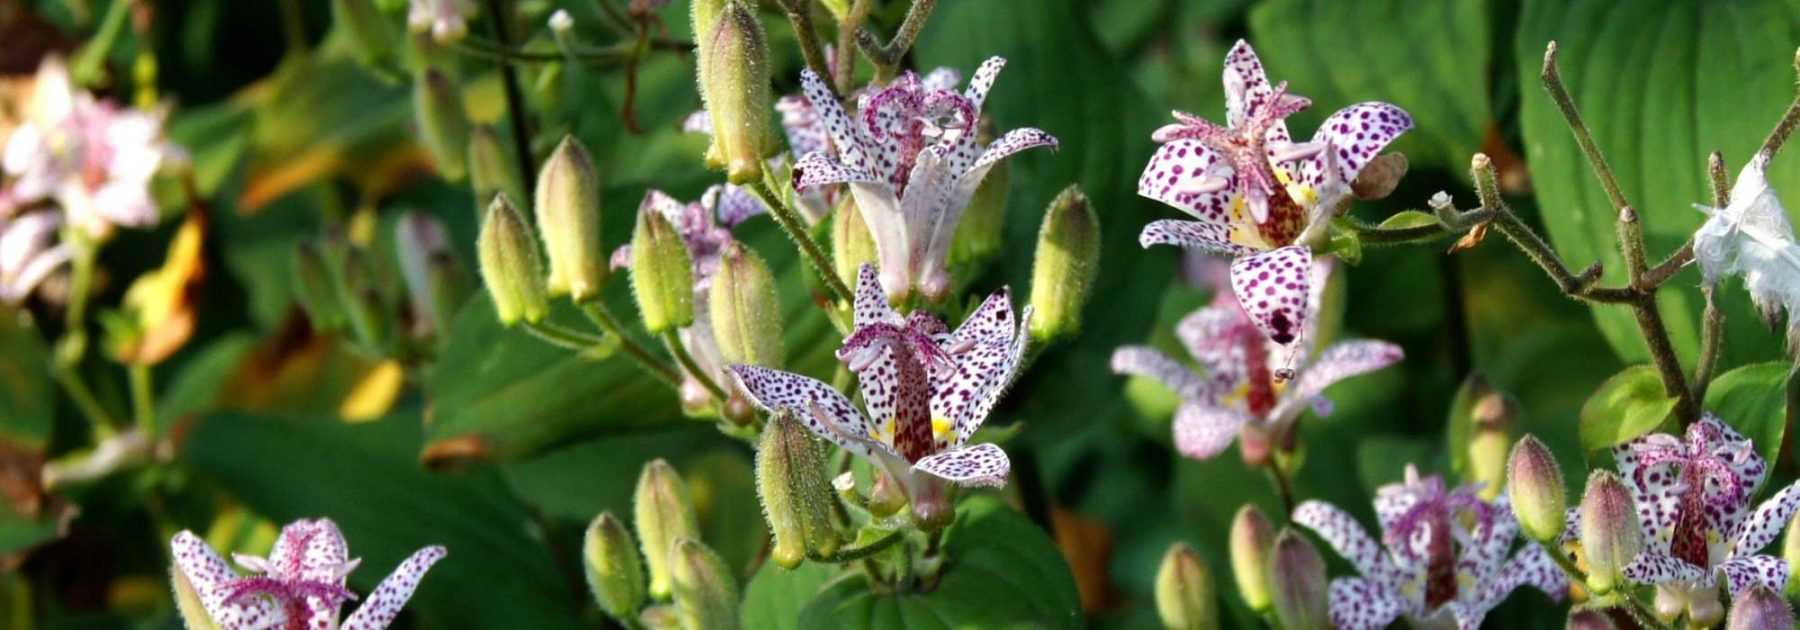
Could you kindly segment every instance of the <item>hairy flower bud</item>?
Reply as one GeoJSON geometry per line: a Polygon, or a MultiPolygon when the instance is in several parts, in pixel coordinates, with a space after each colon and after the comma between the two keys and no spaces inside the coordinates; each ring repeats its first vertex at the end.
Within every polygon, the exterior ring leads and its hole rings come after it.
{"type": "Polygon", "coordinates": [[[509,326],[521,319],[533,323],[541,320],[547,313],[548,308],[543,269],[536,242],[524,220],[504,195],[499,195],[489,204],[477,244],[480,271],[501,323],[509,326]]]}
{"type": "Polygon", "coordinates": [[[1602,609],[1576,609],[1571,611],[1566,620],[1565,630],[1617,630],[1617,627],[1602,609]]]}
{"type": "Polygon", "coordinates": [[[1010,170],[1008,161],[998,161],[990,170],[980,184],[965,210],[954,234],[949,255],[949,262],[953,265],[971,265],[987,260],[998,253],[1002,244],[1005,224],[1005,212],[1010,184],[1010,170]]]}
{"type": "Polygon", "coordinates": [[[199,595],[178,564],[171,562],[169,570],[171,583],[179,615],[186,630],[217,630],[218,626],[204,608],[199,595]]]}
{"type": "Polygon", "coordinates": [[[1205,562],[1193,548],[1178,541],[1168,549],[1163,558],[1154,583],[1155,604],[1164,628],[1188,630],[1211,630],[1219,627],[1219,616],[1213,577],[1205,562]]]}
{"type": "Polygon", "coordinates": [[[675,539],[668,559],[675,614],[683,630],[732,630],[739,627],[737,608],[739,597],[737,584],[730,567],[712,550],[696,539],[683,536],[675,539]]]}
{"type": "Polygon", "coordinates": [[[659,599],[667,598],[671,592],[671,574],[670,557],[676,541],[681,538],[696,538],[700,535],[695,512],[682,479],[668,462],[659,458],[646,464],[639,478],[634,495],[634,516],[637,533],[649,574],[649,593],[659,599]]]}
{"type": "Polygon", "coordinates": [[[1566,516],[1566,502],[1563,478],[1558,463],[1543,443],[1533,436],[1527,435],[1514,446],[1507,463],[1507,490],[1513,510],[1522,530],[1533,540],[1546,543],[1556,540],[1563,532],[1566,516]]]}
{"type": "Polygon", "coordinates": [[[1281,627],[1287,630],[1324,630],[1331,627],[1328,611],[1328,594],[1326,568],[1322,558],[1313,544],[1297,531],[1285,528],[1274,542],[1268,570],[1272,580],[1272,596],[1273,606],[1281,627]]]}
{"type": "Polygon", "coordinates": [[[1580,507],[1580,539],[1588,569],[1587,585],[1597,595],[1604,595],[1624,585],[1622,571],[1642,549],[1641,532],[1630,492],[1615,474],[1602,470],[1590,475],[1580,507]]]}
{"type": "Polygon", "coordinates": [[[1100,233],[1098,220],[1087,198],[1077,186],[1071,185],[1054,199],[1046,211],[1037,242],[1030,299],[1035,315],[1030,324],[1030,332],[1034,342],[1043,343],[1074,335],[1079,329],[1082,308],[1085,304],[1099,264],[1100,233]]]}
{"type": "Polygon", "coordinates": [[[608,272],[608,263],[601,243],[600,210],[600,183],[588,152],[573,136],[566,135],[542,167],[538,176],[534,208],[539,230],[546,247],[549,264],[547,287],[551,295],[568,294],[574,301],[581,302],[597,297],[608,272]]]}
{"type": "Polygon", "coordinates": [[[633,289],[644,326],[654,335],[690,325],[693,320],[692,294],[694,285],[690,255],[680,235],[659,212],[639,212],[631,246],[631,273],[633,289]]]}
{"type": "MultiPolygon", "coordinates": [[[[1781,557],[1790,567],[1800,567],[1800,519],[1790,519],[1784,535],[1781,557]]],[[[1786,585],[1785,592],[1789,598],[1800,597],[1800,579],[1789,579],[1786,585]]]]}
{"type": "Polygon", "coordinates": [[[315,330],[332,331],[341,329],[346,324],[346,316],[339,298],[333,274],[317,244],[312,242],[300,242],[293,251],[290,264],[295,297],[306,314],[311,325],[315,330]]]}
{"type": "Polygon", "coordinates": [[[770,121],[773,102],[770,80],[769,51],[764,31],[752,8],[742,1],[734,0],[726,3],[709,31],[702,36],[708,40],[703,50],[707,60],[700,66],[701,93],[711,120],[715,146],[725,164],[728,180],[741,185],[761,179],[765,156],[772,154],[770,121]]]}
{"type": "Polygon", "coordinates": [[[588,584],[601,610],[613,618],[622,620],[633,618],[646,599],[646,580],[636,544],[622,522],[610,512],[603,512],[591,522],[584,535],[583,554],[584,568],[588,584]]]}
{"type": "Polygon", "coordinates": [[[359,343],[368,348],[380,348],[385,346],[393,329],[393,315],[386,298],[376,283],[373,269],[367,253],[357,248],[351,248],[345,252],[342,272],[338,279],[339,301],[345,308],[352,332],[359,343]]]}
{"type": "Polygon", "coordinates": [[[846,286],[856,286],[860,267],[865,264],[874,264],[878,261],[876,246],[871,232],[852,196],[843,194],[831,216],[830,237],[835,273],[846,286]]]}
{"type": "Polygon", "coordinates": [[[528,199],[517,163],[509,149],[501,140],[496,129],[489,125],[478,125],[472,129],[469,142],[468,168],[471,186],[475,196],[478,211],[497,194],[505,193],[513,203],[518,204],[528,199]]]}
{"type": "Polygon", "coordinates": [[[787,413],[778,413],[764,429],[755,453],[756,483],[764,514],[774,539],[771,557],[780,566],[790,569],[799,566],[809,551],[828,555],[836,550],[840,541],[830,519],[832,494],[825,477],[825,461],[819,445],[815,444],[809,432],[787,413]]]}
{"type": "Polygon", "coordinates": [[[1376,156],[1369,161],[1358,174],[1351,185],[1352,193],[1356,198],[1364,200],[1383,200],[1391,194],[1408,171],[1409,161],[1403,153],[1391,152],[1376,156]]]}
{"type": "Polygon", "coordinates": [[[1792,630],[1794,626],[1794,617],[1792,609],[1781,596],[1763,587],[1756,587],[1736,598],[1731,608],[1726,626],[1727,630],[1792,630]]]}
{"type": "Polygon", "coordinates": [[[718,267],[711,281],[709,305],[712,330],[722,356],[727,363],[780,367],[784,354],[779,303],[772,274],[761,257],[742,243],[732,242],[721,255],[718,267]]]}
{"type": "Polygon", "coordinates": [[[431,68],[419,75],[414,82],[414,107],[423,143],[432,156],[440,175],[451,181],[458,181],[465,175],[470,133],[470,125],[457,86],[444,74],[431,68]]]}
{"type": "Polygon", "coordinates": [[[334,22],[342,28],[358,60],[366,65],[376,65],[385,61],[393,51],[394,36],[385,17],[370,0],[332,0],[331,6],[334,22]]]}
{"type": "Polygon", "coordinates": [[[1238,510],[1231,524],[1229,549],[1234,580],[1238,590],[1246,605],[1254,611],[1261,613],[1268,611],[1272,603],[1270,589],[1269,569],[1275,534],[1272,524],[1266,515],[1254,505],[1246,504],[1238,510]]]}

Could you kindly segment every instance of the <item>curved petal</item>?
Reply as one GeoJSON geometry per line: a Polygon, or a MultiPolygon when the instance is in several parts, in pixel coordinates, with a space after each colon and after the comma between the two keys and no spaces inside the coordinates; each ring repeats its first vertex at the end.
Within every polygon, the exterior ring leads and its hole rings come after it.
{"type": "Polygon", "coordinates": [[[963,486],[1001,487],[1005,485],[1010,464],[1005,452],[998,446],[990,443],[985,443],[971,446],[955,448],[926,457],[913,464],[915,469],[963,486]]]}
{"type": "Polygon", "coordinates": [[[1333,626],[1343,630],[1375,630],[1386,627],[1405,612],[1410,606],[1406,598],[1389,584],[1369,579],[1352,577],[1333,579],[1329,587],[1329,612],[1333,626]]]}
{"type": "Polygon", "coordinates": [[[1796,482],[1762,503],[1756,510],[1740,527],[1732,544],[1731,553],[1738,555],[1751,554],[1763,549],[1783,530],[1794,516],[1796,508],[1800,508],[1800,482],[1796,482]]]}
{"type": "Polygon", "coordinates": [[[792,185],[796,191],[805,191],[815,187],[843,183],[882,184],[881,180],[865,172],[845,166],[822,152],[808,153],[792,166],[792,185]]]}
{"type": "Polygon", "coordinates": [[[1623,575],[1633,582],[1643,584],[1659,584],[1678,581],[1689,582],[1701,580],[1706,575],[1704,571],[1686,562],[1658,552],[1654,552],[1647,549],[1623,569],[1623,575]]]}
{"type": "Polygon", "coordinates": [[[1665,554],[1669,552],[1681,500],[1679,477],[1671,473],[1667,464],[1646,461],[1642,452],[1656,449],[1681,448],[1680,440],[1668,434],[1655,433],[1637,438],[1614,448],[1615,463],[1621,478],[1631,489],[1638,518],[1645,535],[1646,552],[1665,554]]]}
{"type": "Polygon", "coordinates": [[[170,544],[176,567],[193,587],[207,613],[221,628],[229,630],[278,627],[286,622],[286,614],[271,599],[262,597],[250,598],[241,603],[226,603],[231,591],[228,584],[237,577],[221,557],[202,540],[191,532],[184,530],[173,537],[170,544]]]}
{"type": "MultiPolygon", "coordinates": [[[[1029,343],[1029,325],[1034,309],[1028,304],[1020,314],[1016,330],[1009,345],[982,350],[983,354],[1004,352],[997,365],[988,369],[989,377],[982,384],[979,393],[975,395],[973,405],[955,424],[957,445],[965,442],[986,420],[1001,397],[1012,384],[1017,375],[1029,343]]],[[[990,363],[992,359],[976,359],[983,363],[990,363]]]]}
{"type": "Polygon", "coordinates": [[[928,90],[953,90],[962,80],[960,72],[950,67],[939,67],[930,71],[921,77],[920,82],[921,86],[928,90]]]}
{"type": "Polygon", "coordinates": [[[1788,568],[1785,561],[1776,557],[1764,555],[1749,555],[1729,558],[1717,566],[1717,571],[1725,576],[1729,592],[1735,601],[1743,592],[1757,586],[1762,586],[1778,593],[1786,586],[1788,579],[1788,568]]]}
{"type": "Polygon", "coordinates": [[[1261,344],[1261,335],[1233,299],[1224,304],[1219,303],[1196,310],[1183,318],[1176,327],[1176,335],[1193,358],[1208,371],[1208,377],[1230,387],[1246,378],[1246,340],[1261,344]]]}
{"type": "Polygon", "coordinates": [[[875,266],[869,263],[864,263],[859,268],[853,308],[853,327],[859,328],[878,323],[898,326],[903,324],[904,320],[891,306],[881,286],[875,266]]]}
{"type": "Polygon", "coordinates": [[[1523,585],[1531,585],[1558,601],[1562,599],[1568,588],[1568,577],[1541,546],[1529,543],[1515,554],[1480,593],[1480,605],[1488,609],[1498,605],[1510,592],[1523,585]]]}
{"type": "Polygon", "coordinates": [[[1001,70],[1006,66],[1006,60],[1002,57],[994,56],[987,59],[977,68],[963,94],[964,98],[972,104],[973,109],[977,114],[981,111],[986,97],[1001,70]]]}
{"type": "Polygon", "coordinates": [[[1147,224],[1140,233],[1139,242],[1142,247],[1147,248],[1159,244],[1175,245],[1189,250],[1231,256],[1246,254],[1256,250],[1229,242],[1228,231],[1223,226],[1199,221],[1171,220],[1158,220],[1147,224]]]}
{"type": "Polygon", "coordinates": [[[1210,382],[1168,356],[1149,346],[1125,346],[1115,349],[1110,361],[1111,370],[1117,374],[1148,377],[1156,380],[1184,399],[1209,399],[1210,382]]]}
{"type": "Polygon", "coordinates": [[[1238,258],[1232,262],[1231,276],[1233,291],[1242,307],[1259,329],[1274,342],[1285,345],[1296,340],[1310,323],[1305,316],[1307,299],[1310,294],[1312,257],[1310,247],[1295,245],[1238,258]]]}
{"type": "Polygon", "coordinates": [[[1307,366],[1281,395],[1281,401],[1270,415],[1271,418],[1284,419],[1299,413],[1329,386],[1344,379],[1374,371],[1398,362],[1405,356],[1400,346],[1386,342],[1370,340],[1340,342],[1328,348],[1311,364],[1307,366]]]}
{"type": "Polygon", "coordinates": [[[1175,416],[1172,429],[1176,449],[1185,456],[1195,459],[1208,459],[1221,453],[1235,441],[1241,428],[1252,419],[1241,410],[1190,402],[1180,406],[1175,416]]]}
{"type": "Polygon", "coordinates": [[[840,164],[855,172],[867,174],[874,172],[868,156],[868,149],[859,129],[847,114],[828,85],[809,69],[801,71],[803,93],[836,147],[840,164]]]}
{"type": "Polygon", "coordinates": [[[1315,500],[1308,500],[1296,507],[1292,517],[1294,522],[1312,530],[1341,556],[1350,562],[1361,575],[1378,580],[1385,580],[1392,572],[1392,568],[1385,558],[1382,545],[1367,534],[1366,530],[1347,513],[1330,504],[1315,500]]]}
{"type": "Polygon", "coordinates": [[[1327,150],[1299,162],[1300,181],[1320,190],[1320,200],[1329,200],[1325,191],[1333,187],[1344,187],[1336,193],[1341,196],[1363,167],[1391,142],[1413,126],[1412,116],[1399,107],[1388,103],[1371,101],[1352,105],[1336,112],[1324,121],[1314,136],[1313,141],[1327,145],[1327,150]]]}
{"type": "Polygon", "coordinates": [[[381,630],[388,627],[413,594],[424,575],[436,562],[444,558],[447,552],[442,546],[430,546],[415,552],[381,582],[362,604],[343,623],[340,630],[381,630]]]}
{"type": "Polygon", "coordinates": [[[1017,337],[1011,307],[1010,290],[1003,289],[989,296],[950,336],[949,345],[955,364],[955,369],[935,373],[931,409],[933,417],[950,420],[955,431],[955,443],[966,441],[985,419],[986,410],[991,409],[990,398],[996,398],[1008,383],[1019,358],[1012,350],[1017,337]]]}
{"type": "Polygon", "coordinates": [[[1227,124],[1232,127],[1239,127],[1246,121],[1249,110],[1272,94],[1273,89],[1259,58],[1246,40],[1239,39],[1227,53],[1224,63],[1223,82],[1227,105],[1227,124]]]}
{"type": "Polygon", "coordinates": [[[1201,221],[1220,226],[1221,233],[1225,233],[1232,220],[1232,209],[1239,197],[1234,173],[1224,157],[1195,138],[1178,138],[1162,144],[1147,163],[1138,181],[1138,194],[1181,210],[1201,221]]]}
{"type": "Polygon", "coordinates": [[[769,412],[784,411],[791,413],[817,435],[834,443],[848,451],[868,457],[874,457],[877,443],[871,440],[874,428],[865,416],[856,410],[846,398],[826,383],[801,375],[756,366],[734,365],[729,368],[753,404],[769,412]]]}

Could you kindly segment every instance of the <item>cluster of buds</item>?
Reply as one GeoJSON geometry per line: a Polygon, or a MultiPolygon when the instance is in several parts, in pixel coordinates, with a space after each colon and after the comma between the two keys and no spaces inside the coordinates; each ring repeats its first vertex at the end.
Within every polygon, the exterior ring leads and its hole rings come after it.
{"type": "Polygon", "coordinates": [[[477,246],[481,272],[501,322],[510,325],[522,321],[536,323],[548,315],[550,297],[565,296],[578,303],[596,299],[607,278],[609,268],[600,246],[600,194],[598,177],[587,151],[574,137],[566,137],[540,170],[534,202],[536,225],[535,232],[507,194],[504,179],[495,184],[496,193],[488,203],[477,246]]]}
{"type": "Polygon", "coordinates": [[[619,519],[608,511],[597,516],[587,529],[582,550],[583,566],[591,591],[602,611],[626,627],[738,628],[739,592],[734,570],[701,540],[696,512],[681,476],[665,460],[657,459],[645,465],[635,490],[633,514],[637,540],[619,519]]]}
{"type": "Polygon", "coordinates": [[[333,234],[296,244],[290,255],[290,270],[295,301],[301,306],[315,331],[334,332],[347,329],[358,344],[376,355],[405,356],[447,336],[454,316],[469,293],[467,276],[449,246],[446,229],[440,220],[418,210],[403,212],[394,226],[395,266],[378,264],[373,245],[356,235],[333,234]]]}

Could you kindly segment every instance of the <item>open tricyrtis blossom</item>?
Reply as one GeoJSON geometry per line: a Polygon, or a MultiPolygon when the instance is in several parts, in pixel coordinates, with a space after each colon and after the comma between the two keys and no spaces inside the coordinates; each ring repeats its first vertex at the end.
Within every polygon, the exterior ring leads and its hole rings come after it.
{"type": "Polygon", "coordinates": [[[1792,350],[1800,346],[1800,321],[1794,315],[1800,307],[1800,247],[1780,201],[1766,179],[1765,172],[1770,156],[1759,152],[1739,173],[1725,208],[1697,207],[1711,216],[1694,235],[1694,251],[1706,286],[1715,286],[1725,275],[1741,275],[1754,304],[1771,327],[1783,308],[1788,314],[1787,346],[1792,350]]]}
{"type": "Polygon", "coordinates": [[[1260,330],[1280,344],[1292,343],[1304,326],[1301,301],[1307,293],[1308,237],[1323,227],[1347,195],[1358,173],[1382,148],[1412,126],[1412,118],[1400,108],[1384,102],[1364,102],[1347,107],[1328,117],[1309,142],[1292,142],[1284,118],[1311,105],[1308,99],[1287,93],[1285,83],[1271,86],[1256,55],[1247,43],[1239,41],[1226,56],[1224,72],[1228,126],[1221,126],[1191,114],[1175,112],[1178,123],[1160,128],[1153,137],[1162,144],[1145,169],[1137,185],[1140,194],[1189,213],[1198,221],[1158,220],[1146,226],[1139,237],[1141,245],[1171,244],[1233,256],[1231,278],[1235,291],[1260,330]]]}
{"type": "Polygon", "coordinates": [[[1787,487],[1751,512],[1752,497],[1768,471],[1764,460],[1756,454],[1752,443],[1710,414],[1688,427],[1685,439],[1667,434],[1650,434],[1614,448],[1619,475],[1631,490],[1645,539],[1644,551],[1624,569],[1624,575],[1635,582],[1669,585],[1682,588],[1713,586],[1715,573],[1724,573],[1733,597],[1758,584],[1778,590],[1786,585],[1788,567],[1782,559],[1756,553],[1773,541],[1800,507],[1800,483],[1787,487]]]}
{"type": "Polygon", "coordinates": [[[977,139],[977,127],[984,99],[1006,61],[995,56],[982,64],[963,93],[939,85],[953,74],[935,73],[924,80],[909,71],[879,90],[866,90],[858,100],[858,118],[852,120],[820,78],[807,69],[801,73],[807,99],[823,122],[836,149],[835,157],[823,152],[808,153],[794,165],[794,188],[804,191],[815,186],[846,183],[875,240],[883,290],[898,301],[917,288],[932,300],[942,299],[949,288],[947,258],[955,229],[972,196],[992,166],[1010,155],[1029,148],[1058,145],[1055,137],[1034,127],[1011,130],[983,148],[977,139]]]}
{"type": "Polygon", "coordinates": [[[207,614],[224,630],[261,628],[375,630],[388,627],[411,595],[428,569],[447,554],[441,545],[419,549],[396,568],[340,626],[338,622],[341,605],[357,596],[345,587],[345,577],[356,569],[362,560],[349,558],[346,541],[330,519],[302,520],[284,526],[268,558],[234,554],[233,561],[252,574],[238,576],[213,549],[193,533],[183,530],[172,539],[171,546],[177,568],[192,586],[207,614]]]}
{"type": "Polygon", "coordinates": [[[1015,324],[1007,289],[991,295],[953,332],[931,315],[919,310],[904,318],[889,306],[873,268],[865,264],[860,271],[854,310],[854,329],[836,354],[857,375],[868,416],[856,410],[849,400],[828,384],[806,376],[751,366],[734,365],[731,369],[759,408],[792,413],[816,434],[874,462],[906,489],[916,515],[927,521],[947,515],[948,505],[939,479],[966,486],[1003,486],[1010,466],[1006,455],[997,445],[968,443],[1014,377],[1026,347],[1029,305],[1015,324]]]}
{"type": "Polygon", "coordinates": [[[1348,630],[1382,628],[1403,614],[1416,626],[1431,626],[1451,622],[1464,629],[1478,628],[1484,616],[1518,586],[1529,584],[1558,599],[1567,587],[1567,578],[1542,547],[1529,544],[1507,558],[1518,528],[1504,496],[1491,503],[1478,498],[1479,484],[1450,488],[1438,476],[1422,477],[1409,464],[1405,481],[1379,488],[1374,505],[1383,536],[1378,545],[1348,513],[1321,501],[1308,501],[1295,508],[1293,521],[1314,531],[1357,569],[1361,576],[1336,578],[1330,583],[1330,616],[1335,626],[1348,630]]]}
{"type": "MultiPolygon", "coordinates": [[[[1114,372],[1156,378],[1182,398],[1173,425],[1176,448],[1188,457],[1206,459],[1226,450],[1241,433],[1258,438],[1244,440],[1245,459],[1257,462],[1266,456],[1270,438],[1288,433],[1292,423],[1309,407],[1322,416],[1330,412],[1330,403],[1321,393],[1332,383],[1390,365],[1404,357],[1400,346],[1376,340],[1351,340],[1332,344],[1307,363],[1305,356],[1307,342],[1286,347],[1270,342],[1254,326],[1232,294],[1221,292],[1212,304],[1188,315],[1177,325],[1177,336],[1205,373],[1201,374],[1148,346],[1128,346],[1117,349],[1110,360],[1114,372]],[[1302,366],[1290,375],[1292,365],[1302,366]]],[[[1307,311],[1316,318],[1330,263],[1314,262],[1307,311]]]]}

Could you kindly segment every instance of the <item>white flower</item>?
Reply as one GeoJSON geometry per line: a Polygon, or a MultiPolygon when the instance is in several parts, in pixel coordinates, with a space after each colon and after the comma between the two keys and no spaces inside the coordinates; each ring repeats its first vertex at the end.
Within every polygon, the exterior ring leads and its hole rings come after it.
{"type": "Polygon", "coordinates": [[[1770,154],[1758,153],[1741,171],[1724,208],[1695,206],[1711,216],[1694,235],[1694,251],[1706,286],[1716,286],[1725,275],[1740,275],[1760,313],[1772,325],[1783,308],[1789,313],[1788,345],[1791,350],[1800,345],[1800,321],[1792,316],[1800,305],[1800,244],[1796,244],[1793,230],[1778,199],[1764,176],[1770,154]]]}

